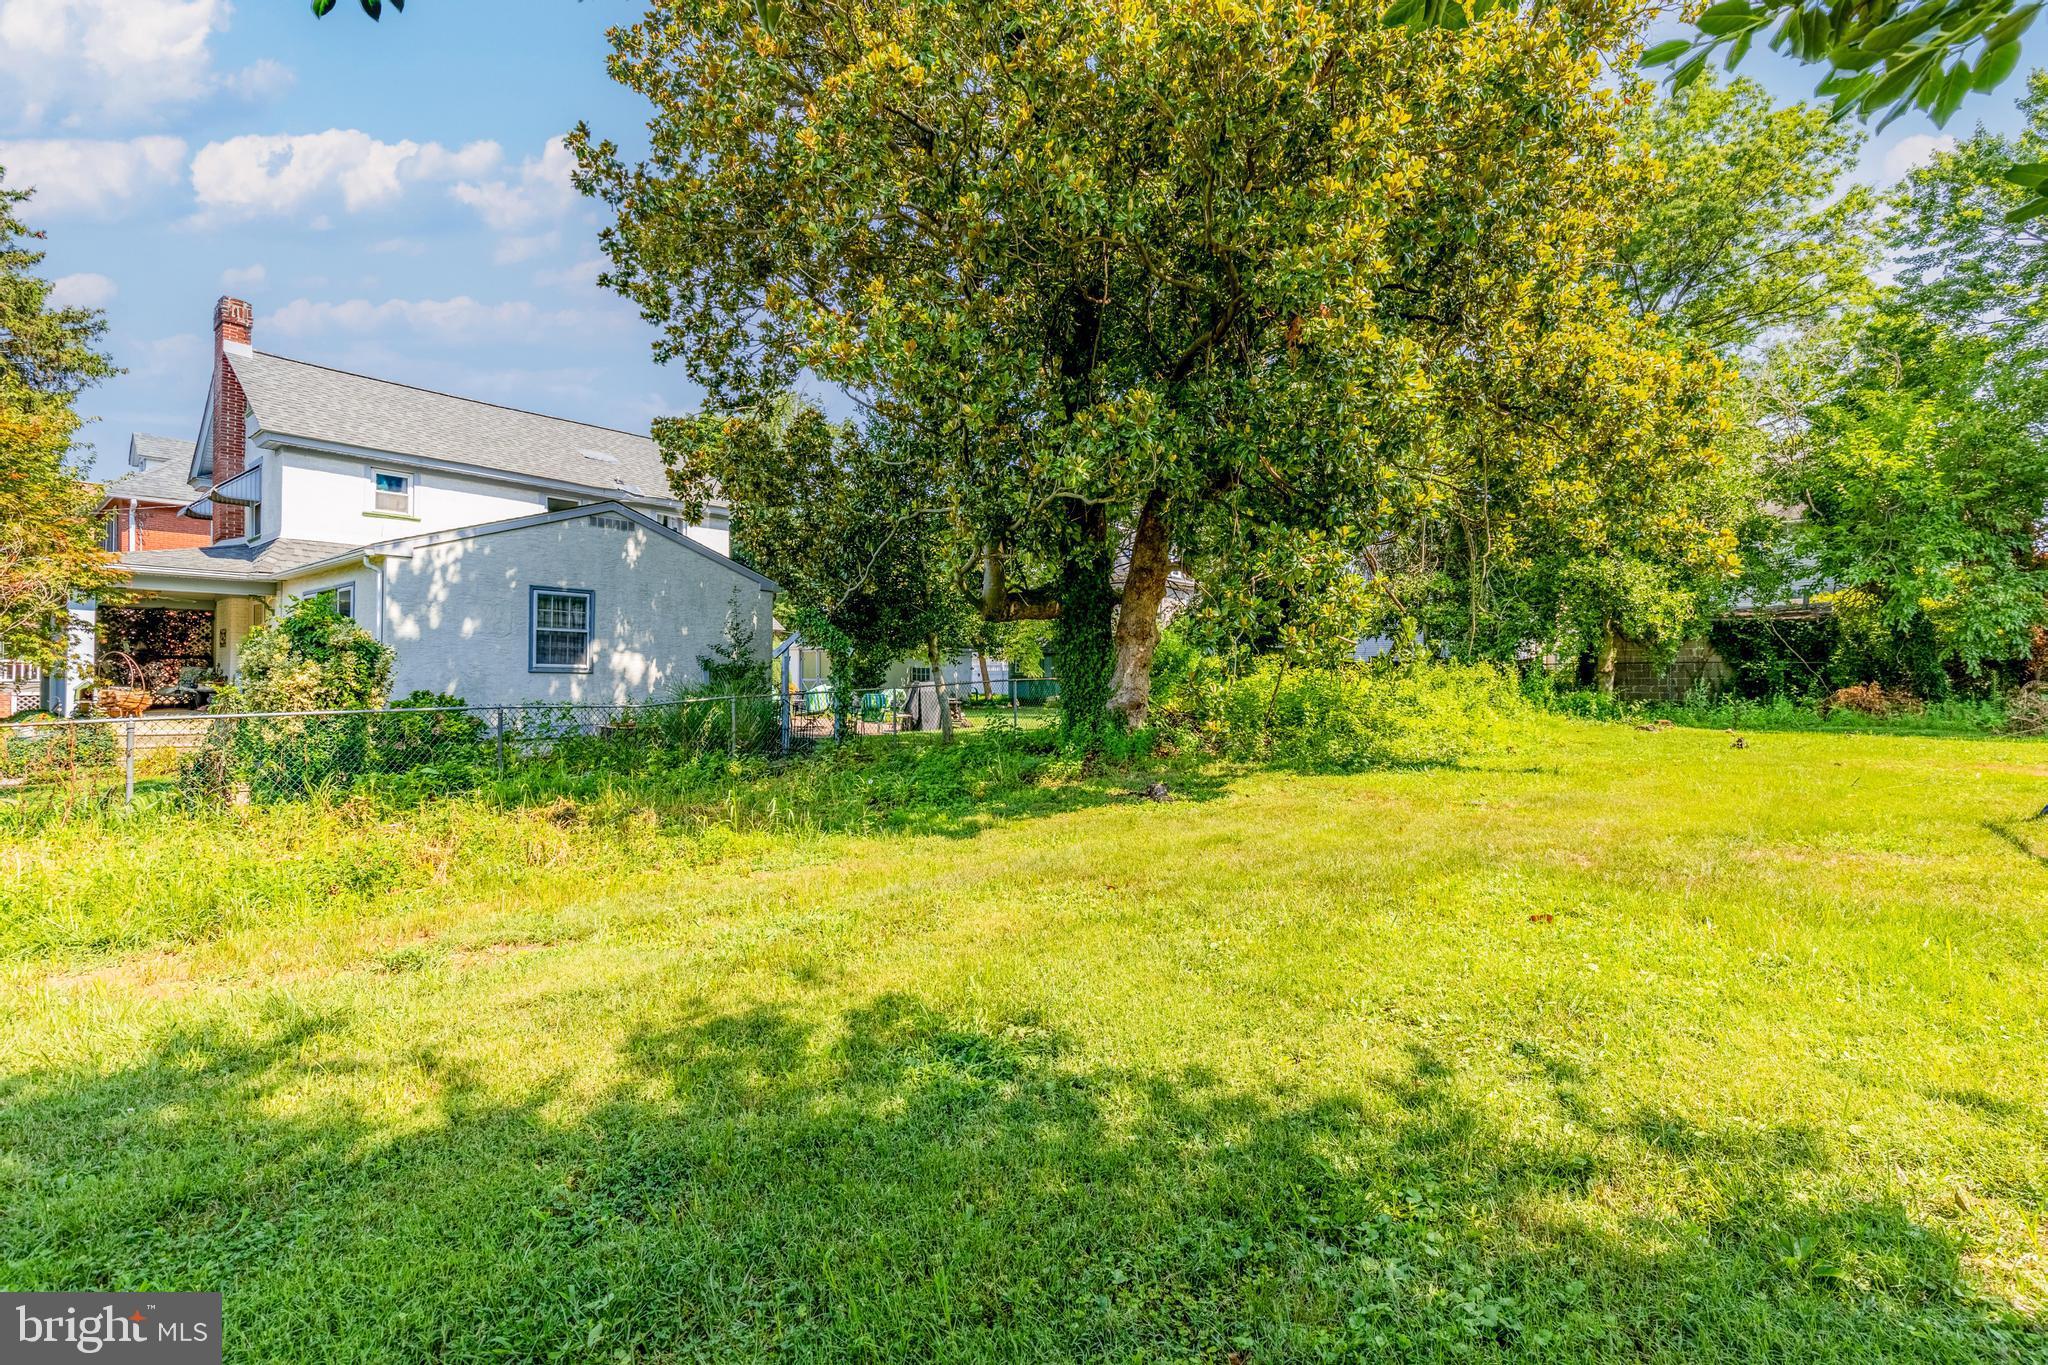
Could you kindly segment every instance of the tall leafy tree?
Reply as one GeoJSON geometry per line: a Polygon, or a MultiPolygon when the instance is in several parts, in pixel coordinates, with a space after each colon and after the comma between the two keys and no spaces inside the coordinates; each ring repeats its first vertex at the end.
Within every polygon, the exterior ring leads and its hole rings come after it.
{"type": "Polygon", "coordinates": [[[2028,126],[2014,139],[1980,132],[1910,176],[1894,196],[1886,233],[1898,274],[1870,311],[1817,332],[1778,357],[1773,373],[1794,404],[1774,462],[1777,496],[1801,512],[1789,547],[1792,569],[1830,589],[1847,640],[1857,653],[1924,687],[2029,655],[2038,628],[2048,627],[2048,567],[2041,558],[2048,513],[2048,256],[2037,220],[2012,216],[2030,192],[2005,173],[2013,159],[2038,159],[2048,147],[2048,81],[2036,75],[2024,103],[2028,126]]]}
{"type": "Polygon", "coordinates": [[[103,316],[93,309],[51,306],[51,285],[36,273],[45,253],[33,245],[42,235],[27,228],[18,215],[30,192],[8,189],[0,177],[0,653],[48,665],[62,655],[61,623],[71,596],[97,593],[119,580],[112,556],[102,548],[100,525],[94,515],[98,492],[71,463],[73,438],[80,424],[74,401],[84,388],[116,372],[97,345],[106,328],[103,316]]]}
{"type": "Polygon", "coordinates": [[[1636,126],[1645,151],[1664,167],[1664,181],[1647,202],[1617,261],[1616,275],[1634,311],[1660,317],[1673,332],[1725,352],[1747,347],[1765,333],[1805,327],[1863,299],[1874,251],[1875,196],[1867,187],[1841,184],[1854,165],[1863,138],[1822,109],[1802,104],[1776,107],[1761,87],[1745,79],[1723,84],[1707,79],[1642,107],[1636,126]]]}
{"type": "MultiPolygon", "coordinates": [[[[1136,8],[1101,0],[863,0],[829,7],[728,0],[660,0],[640,25],[614,33],[613,75],[651,102],[652,154],[637,166],[579,128],[580,184],[612,207],[607,278],[662,329],[657,355],[683,360],[718,412],[744,412],[806,370],[842,387],[927,452],[989,618],[1050,620],[1069,718],[1144,719],[1160,601],[1175,557],[1212,557],[1239,529],[1359,534],[1451,502],[1482,510],[1518,486],[1532,508],[1590,505],[1579,490],[1619,467],[1693,459],[1718,388],[1713,369],[1656,344],[1600,275],[1650,178],[1642,160],[1622,155],[1624,109],[1645,90],[1609,82],[1602,54],[1629,42],[1643,14],[1629,4],[1587,0],[1416,35],[1380,26],[1378,6],[1338,0],[1288,9],[1161,0],[1136,8]]],[[[730,475],[679,449],[685,488],[730,475]]]]}
{"type": "Polygon", "coordinates": [[[663,420],[655,429],[666,450],[685,451],[694,466],[718,469],[733,510],[732,536],[735,552],[778,582],[785,591],[778,613],[810,644],[827,650],[842,707],[862,689],[880,685],[889,663],[908,654],[949,651],[969,633],[968,603],[947,571],[960,562],[956,534],[927,464],[909,441],[881,426],[868,431],[828,420],[815,406],[782,394],[748,414],[663,420]]]}
{"type": "Polygon", "coordinates": [[[1968,674],[2030,654],[2036,628],[2048,625],[2048,568],[2040,549],[2048,501],[2048,374],[2039,363],[2013,364],[1990,338],[1947,328],[1894,301],[1825,360],[1831,381],[1779,471],[1781,496],[1803,513],[1792,532],[1798,564],[1827,588],[1846,634],[1868,655],[1897,658],[1901,671],[1938,686],[1942,670],[1953,666],[1968,674]]]}
{"type": "Polygon", "coordinates": [[[2027,349],[2048,325],[2048,218],[2018,216],[2034,192],[2009,178],[2009,165],[2048,162],[2048,72],[2035,72],[2019,105],[2026,121],[2018,134],[2007,137],[1982,130],[1911,174],[1897,192],[1889,231],[1902,303],[1951,327],[1999,340],[2008,347],[2027,349]]]}

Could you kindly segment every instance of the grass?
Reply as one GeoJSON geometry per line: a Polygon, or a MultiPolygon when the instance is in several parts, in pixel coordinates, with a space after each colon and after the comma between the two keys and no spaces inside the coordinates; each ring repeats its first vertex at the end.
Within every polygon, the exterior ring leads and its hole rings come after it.
{"type": "Polygon", "coordinates": [[[1513,751],[1458,768],[1313,778],[1175,763],[1099,775],[1018,748],[898,746],[882,757],[766,776],[720,798],[702,775],[441,803],[409,814],[356,805],[47,827],[0,841],[0,1276],[9,1288],[224,1288],[230,1359],[252,1361],[935,1359],[2046,1360],[2048,829],[2023,819],[2048,800],[2048,745],[1810,733],[1750,737],[1546,720],[1513,751]],[[1126,796],[1158,774],[1178,793],[1164,805],[1126,796]]]}

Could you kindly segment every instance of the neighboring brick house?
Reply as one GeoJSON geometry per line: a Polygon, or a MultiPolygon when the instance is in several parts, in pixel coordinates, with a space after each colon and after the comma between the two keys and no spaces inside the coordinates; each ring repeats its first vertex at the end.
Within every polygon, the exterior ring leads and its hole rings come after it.
{"type": "Polygon", "coordinates": [[[187,482],[193,454],[192,442],[170,437],[138,434],[132,438],[127,462],[133,471],[105,485],[99,511],[106,520],[106,548],[119,552],[182,548],[208,544],[213,539],[210,524],[180,515],[201,491],[187,482]]]}

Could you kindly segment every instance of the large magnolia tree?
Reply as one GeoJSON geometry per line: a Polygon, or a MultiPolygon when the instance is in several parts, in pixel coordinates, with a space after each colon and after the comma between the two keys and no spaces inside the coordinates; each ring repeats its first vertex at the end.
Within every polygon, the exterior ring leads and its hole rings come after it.
{"type": "MultiPolygon", "coordinates": [[[[579,128],[579,183],[612,207],[607,278],[661,328],[658,355],[684,363],[718,413],[745,414],[807,372],[842,388],[897,430],[915,432],[969,555],[957,569],[990,619],[1050,619],[1070,718],[1144,719],[1160,598],[1176,555],[1214,558],[1248,530],[1370,537],[1425,510],[1455,505],[1495,544],[1514,544],[1519,520],[1612,518],[1634,503],[1607,495],[1704,457],[1719,379],[1713,367],[1656,344],[1601,275],[1656,168],[1623,152],[1624,112],[1646,89],[1609,80],[1602,56],[1627,47],[1642,16],[1631,4],[1585,0],[1418,33],[1384,27],[1374,4],[1068,0],[853,0],[844,4],[661,0],[640,24],[614,33],[613,75],[650,100],[651,155],[638,165],[579,128]]],[[[675,440],[679,488],[701,496],[737,444],[675,440]]],[[[1664,506],[1659,537],[1711,554],[1712,528],[1664,506]]]]}

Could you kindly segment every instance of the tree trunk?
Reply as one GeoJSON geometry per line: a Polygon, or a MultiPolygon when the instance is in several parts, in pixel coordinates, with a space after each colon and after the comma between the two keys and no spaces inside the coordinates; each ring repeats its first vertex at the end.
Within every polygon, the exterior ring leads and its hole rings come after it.
{"type": "Polygon", "coordinates": [[[950,744],[954,738],[949,701],[946,691],[937,637],[928,638],[928,655],[932,676],[932,680],[941,723],[942,743],[950,744]]]}
{"type": "Polygon", "coordinates": [[[1058,680],[1061,730],[1071,738],[1093,738],[1107,721],[1113,663],[1112,630],[1117,598],[1111,586],[1113,556],[1108,517],[1100,506],[1087,506],[1076,511],[1062,545],[1051,653],[1058,680]]]}
{"type": "Polygon", "coordinates": [[[1597,657],[1596,676],[1598,690],[1604,695],[1612,696],[1615,690],[1620,634],[1610,622],[1603,625],[1602,637],[1597,657]]]}
{"type": "Polygon", "coordinates": [[[1108,711],[1128,730],[1144,726],[1149,707],[1151,665],[1160,637],[1159,613],[1165,594],[1170,565],[1170,539],[1163,511],[1164,496],[1155,489],[1145,500],[1134,532],[1131,552],[1114,635],[1115,659],[1111,677],[1108,711]]]}
{"type": "Polygon", "coordinates": [[[982,686],[982,693],[984,697],[994,697],[987,655],[978,649],[976,655],[982,686]]]}

